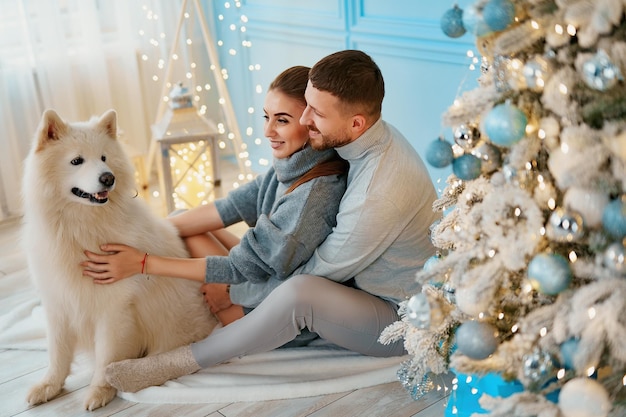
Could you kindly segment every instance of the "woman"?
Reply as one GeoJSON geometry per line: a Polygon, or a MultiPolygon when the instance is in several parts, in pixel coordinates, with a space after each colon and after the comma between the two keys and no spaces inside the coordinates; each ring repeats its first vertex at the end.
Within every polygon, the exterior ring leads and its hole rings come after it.
{"type": "Polygon", "coordinates": [[[267,294],[309,259],[315,249],[326,237],[336,224],[336,215],[346,184],[347,163],[339,158],[334,150],[316,151],[308,145],[308,128],[298,123],[306,105],[304,94],[308,79],[309,67],[297,66],[285,70],[270,85],[264,103],[265,135],[270,141],[274,163],[267,173],[230,192],[227,197],[169,218],[186,242],[191,258],[185,259],[151,256],[127,245],[107,244],[100,248],[112,255],[100,255],[86,250],[87,261],[83,262],[84,275],[94,278],[94,283],[107,284],[140,273],[168,276],[207,282],[202,288],[210,308],[225,326],[243,316],[244,312],[257,306],[267,294]],[[224,228],[243,220],[251,227],[240,240],[224,228]]]}

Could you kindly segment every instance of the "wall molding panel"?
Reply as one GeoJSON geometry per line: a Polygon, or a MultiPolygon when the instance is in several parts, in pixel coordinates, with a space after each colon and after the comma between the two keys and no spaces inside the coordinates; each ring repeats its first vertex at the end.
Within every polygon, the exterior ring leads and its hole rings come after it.
{"type": "MultiPolygon", "coordinates": [[[[343,49],[360,49],[371,55],[381,68],[386,82],[386,94],[382,116],[401,130],[420,154],[424,155],[426,147],[435,138],[446,133],[440,124],[441,116],[462,89],[473,88],[478,74],[470,72],[467,51],[475,49],[473,38],[468,35],[457,39],[449,39],[440,31],[440,16],[455,2],[429,2],[410,0],[315,0],[242,0],[238,12],[247,17],[245,37],[253,44],[246,53],[233,57],[221,50],[219,59],[228,66],[231,77],[227,80],[242,133],[251,125],[253,133],[243,139],[248,145],[253,169],[261,173],[268,167],[258,162],[271,163],[271,153],[263,134],[262,104],[266,87],[276,75],[287,67],[295,65],[312,65],[327,54],[343,49]],[[235,67],[246,68],[255,64],[261,69],[252,71],[229,69],[235,67]],[[249,109],[252,105],[256,109],[251,116],[249,109]]],[[[232,14],[234,7],[224,8],[225,3],[206,0],[206,7],[212,8],[211,16],[232,14]]],[[[219,39],[230,40],[243,34],[216,25],[219,39]]],[[[431,176],[435,182],[448,176],[448,171],[431,169],[431,176]]],[[[470,0],[454,1],[462,7],[470,0]]]]}

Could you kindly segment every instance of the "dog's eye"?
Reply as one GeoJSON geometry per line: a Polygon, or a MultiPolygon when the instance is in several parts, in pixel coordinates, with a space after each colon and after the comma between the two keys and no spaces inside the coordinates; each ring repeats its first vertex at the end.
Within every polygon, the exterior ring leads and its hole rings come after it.
{"type": "Polygon", "coordinates": [[[85,160],[81,157],[77,157],[72,160],[71,159],[71,164],[74,165],[79,165],[83,163],[84,161],[85,160]]]}
{"type": "Polygon", "coordinates": [[[102,155],[101,158],[102,161],[105,162],[106,162],[106,156],[102,155]]]}

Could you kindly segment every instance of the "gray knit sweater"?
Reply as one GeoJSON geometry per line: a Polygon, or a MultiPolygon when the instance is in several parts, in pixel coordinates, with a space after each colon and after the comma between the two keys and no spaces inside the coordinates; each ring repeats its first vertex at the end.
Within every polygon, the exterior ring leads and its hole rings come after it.
{"type": "Polygon", "coordinates": [[[337,216],[338,223],[332,234],[322,243],[308,262],[294,273],[319,275],[342,283],[354,277],[356,287],[387,300],[398,302],[420,291],[414,275],[436,251],[430,240],[429,228],[441,215],[433,211],[432,206],[437,196],[435,189],[425,166],[417,152],[397,129],[380,119],[355,141],[337,149],[339,155],[350,163],[348,185],[337,216]]]}
{"type": "Polygon", "coordinates": [[[232,302],[248,307],[255,307],[270,291],[265,286],[275,287],[279,282],[290,277],[295,269],[304,264],[335,226],[338,207],[346,186],[346,175],[334,175],[318,177],[299,186],[289,194],[284,194],[291,184],[318,163],[334,158],[336,154],[335,150],[316,151],[307,146],[304,150],[300,151],[285,159],[275,159],[272,167],[253,181],[231,191],[228,196],[214,202],[225,227],[244,220],[251,227],[243,236],[239,245],[232,248],[228,256],[207,256],[205,282],[240,284],[231,287],[232,302]]]}

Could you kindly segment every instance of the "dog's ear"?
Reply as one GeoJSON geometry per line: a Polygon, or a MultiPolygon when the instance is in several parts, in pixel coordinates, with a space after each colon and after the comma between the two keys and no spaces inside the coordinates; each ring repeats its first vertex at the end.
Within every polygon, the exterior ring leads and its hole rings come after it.
{"type": "Polygon", "coordinates": [[[48,109],[43,114],[38,130],[38,149],[45,145],[48,141],[55,140],[59,140],[61,136],[67,132],[67,125],[58,115],[54,110],[48,109]]]}
{"type": "Polygon", "coordinates": [[[100,129],[106,133],[109,137],[113,138],[117,138],[117,118],[115,110],[112,109],[105,112],[100,118],[97,125],[100,129]]]}

